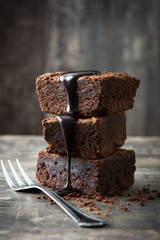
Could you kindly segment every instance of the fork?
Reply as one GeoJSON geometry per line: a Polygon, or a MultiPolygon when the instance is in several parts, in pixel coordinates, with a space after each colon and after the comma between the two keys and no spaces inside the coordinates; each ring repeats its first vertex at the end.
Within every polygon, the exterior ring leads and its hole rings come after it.
{"type": "Polygon", "coordinates": [[[61,197],[56,193],[49,188],[45,186],[40,186],[34,183],[23,168],[18,159],[16,159],[16,161],[20,171],[22,174],[27,184],[24,183],[21,179],[17,173],[10,160],[8,160],[9,165],[16,180],[18,184],[19,185],[15,185],[10,176],[2,160],[1,161],[2,169],[7,182],[10,188],[15,191],[23,191],[29,189],[35,189],[35,188],[40,190],[50,197],[53,200],[73,219],[80,227],[99,227],[104,225],[104,221],[91,217],[77,209],[70,204],[61,197]]]}

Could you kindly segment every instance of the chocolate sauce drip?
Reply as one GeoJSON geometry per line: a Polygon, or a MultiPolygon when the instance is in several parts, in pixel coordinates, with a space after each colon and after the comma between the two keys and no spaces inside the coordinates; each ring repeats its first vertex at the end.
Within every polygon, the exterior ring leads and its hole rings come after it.
{"type": "Polygon", "coordinates": [[[72,139],[71,141],[72,135],[72,131],[76,120],[72,117],[68,116],[59,116],[55,117],[59,120],[62,130],[63,130],[63,134],[65,143],[65,147],[68,159],[68,180],[66,185],[65,188],[69,188],[70,189],[71,187],[70,172],[71,166],[70,168],[71,162],[71,145],[72,139]]]}
{"type": "Polygon", "coordinates": [[[68,178],[66,186],[63,189],[57,190],[57,194],[64,195],[70,192],[77,192],[77,190],[73,189],[71,185],[71,160],[72,140],[72,131],[76,121],[78,118],[78,104],[77,83],[77,79],[82,76],[87,76],[101,73],[97,71],[87,70],[86,71],[82,71],[68,72],[65,73],[60,76],[60,80],[63,84],[67,97],[67,112],[60,116],[55,117],[59,120],[63,132],[65,144],[66,154],[67,152],[68,164],[68,178]]]}
{"type": "Polygon", "coordinates": [[[78,112],[78,102],[77,85],[77,80],[79,77],[87,75],[87,76],[101,73],[97,71],[87,70],[88,71],[84,71],[66,72],[66,73],[61,75],[60,78],[60,80],[63,84],[64,88],[66,92],[67,98],[67,113],[73,113],[78,112]]]}

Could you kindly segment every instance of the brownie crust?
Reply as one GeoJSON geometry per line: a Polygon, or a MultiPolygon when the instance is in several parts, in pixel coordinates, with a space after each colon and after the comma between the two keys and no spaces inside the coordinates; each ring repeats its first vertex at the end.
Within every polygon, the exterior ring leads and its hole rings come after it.
{"type": "MultiPolygon", "coordinates": [[[[123,73],[116,73],[104,72],[98,75],[87,76],[83,76],[77,79],[78,106],[78,112],[80,117],[103,116],[109,115],[127,110],[133,108],[135,95],[140,82],[139,79],[133,77],[127,74],[123,73]]],[[[38,77],[36,81],[36,90],[38,94],[39,98],[40,106],[43,112],[59,115],[65,112],[67,104],[66,94],[63,86],[59,78],[65,72],[59,72],[55,73],[46,73],[38,77]]]]}
{"type": "MultiPolygon", "coordinates": [[[[72,137],[72,156],[77,156],[81,157],[85,159],[97,159],[106,157],[115,151],[124,144],[126,137],[126,124],[125,112],[104,117],[95,117],[84,119],[78,119],[74,127],[72,137]]],[[[47,148],[47,152],[52,153],[63,155],[66,154],[63,133],[59,121],[53,117],[54,118],[45,119],[42,121],[44,138],[47,142],[49,144],[47,148]]]]}
{"type": "MultiPolygon", "coordinates": [[[[134,182],[135,162],[135,154],[133,150],[118,149],[115,153],[104,159],[98,159],[94,161],[90,160],[85,160],[81,158],[77,157],[72,158],[71,167],[71,177],[72,187],[76,188],[86,194],[92,194],[96,192],[99,192],[103,194],[107,194],[108,196],[115,195],[126,189],[131,186],[134,182]]],[[[36,176],[40,183],[49,187],[53,189],[56,188],[60,188],[65,186],[67,179],[67,162],[66,157],[41,151],[38,156],[36,176]]]]}

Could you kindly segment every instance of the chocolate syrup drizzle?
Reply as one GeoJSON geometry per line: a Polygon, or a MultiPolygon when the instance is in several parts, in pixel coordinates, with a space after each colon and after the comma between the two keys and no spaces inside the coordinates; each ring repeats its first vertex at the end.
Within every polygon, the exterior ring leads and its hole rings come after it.
{"type": "Polygon", "coordinates": [[[82,76],[87,76],[91,75],[100,74],[100,72],[99,71],[89,70],[85,70],[87,71],[83,71],[67,72],[65,73],[60,76],[60,80],[62,83],[64,87],[67,97],[67,108],[66,112],[61,115],[56,117],[59,120],[63,133],[65,145],[65,149],[67,154],[68,162],[68,179],[66,184],[64,188],[59,190],[57,188],[57,193],[60,195],[64,195],[71,192],[78,192],[78,190],[72,188],[71,183],[71,162],[72,142],[72,131],[77,119],[78,119],[78,104],[77,83],[77,79],[82,76]]]}

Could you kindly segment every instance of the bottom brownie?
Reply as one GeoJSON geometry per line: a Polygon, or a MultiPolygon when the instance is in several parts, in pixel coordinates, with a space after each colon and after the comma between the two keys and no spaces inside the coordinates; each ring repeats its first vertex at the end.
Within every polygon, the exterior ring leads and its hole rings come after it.
{"type": "MultiPolygon", "coordinates": [[[[96,192],[99,192],[103,194],[107,194],[108,196],[117,194],[131,186],[134,182],[135,162],[135,154],[133,150],[118,149],[115,153],[104,159],[92,160],[86,160],[76,157],[72,158],[71,169],[71,177],[72,187],[76,188],[86,194],[92,194],[96,192]]],[[[41,151],[38,156],[36,176],[40,183],[49,187],[53,189],[54,188],[64,187],[66,183],[67,179],[67,162],[66,158],[56,154],[46,153],[48,152],[41,151]]]]}

